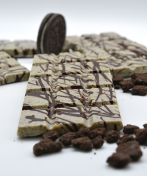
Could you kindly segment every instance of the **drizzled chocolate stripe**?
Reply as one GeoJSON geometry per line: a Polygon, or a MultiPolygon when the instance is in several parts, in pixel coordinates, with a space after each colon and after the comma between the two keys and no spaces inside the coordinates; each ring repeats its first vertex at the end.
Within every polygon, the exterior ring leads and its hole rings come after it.
{"type": "MultiPolygon", "coordinates": [[[[45,121],[51,125],[53,125],[57,123],[62,124],[63,124],[71,131],[77,131],[78,129],[77,125],[72,121],[67,119],[60,117],[62,114],[64,118],[64,114],[65,115],[71,116],[71,117],[88,119],[92,117],[93,115],[97,115],[98,114],[100,119],[104,122],[104,126],[107,128],[105,120],[104,121],[103,117],[112,118],[120,118],[120,114],[116,112],[117,113],[113,113],[107,105],[103,105],[105,106],[96,106],[95,109],[90,109],[92,108],[85,109],[85,113],[81,108],[72,108],[54,109],[53,115],[54,114],[56,114],[56,117],[53,118],[45,113],[48,117],[49,119],[54,120],[56,121],[52,122],[49,122],[46,117],[43,119],[37,118],[33,115],[30,116],[26,116],[25,118],[30,120],[32,120],[27,123],[38,122],[36,121],[41,122],[45,121]],[[60,121],[61,120],[63,121],[60,121]]],[[[38,110],[30,110],[33,111],[37,111],[44,114],[44,111],[38,110]]],[[[45,111],[49,111],[51,110],[47,110],[45,111]]],[[[116,129],[116,124],[115,127],[116,129]]]]}

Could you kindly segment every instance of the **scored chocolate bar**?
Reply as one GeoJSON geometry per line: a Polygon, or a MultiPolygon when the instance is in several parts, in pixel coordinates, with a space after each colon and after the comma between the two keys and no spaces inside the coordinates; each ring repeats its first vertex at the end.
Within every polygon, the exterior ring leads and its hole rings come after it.
{"type": "Polygon", "coordinates": [[[28,83],[18,128],[18,134],[20,137],[35,136],[40,135],[49,130],[57,130],[61,134],[70,131],[77,131],[80,127],[84,126],[91,129],[98,127],[104,127],[108,130],[115,129],[119,131],[123,128],[115,93],[113,86],[112,79],[106,60],[109,55],[104,50],[93,48],[94,52],[90,52],[88,51],[82,54],[78,52],[66,53],[60,53],[59,55],[49,54],[41,54],[35,55],[32,69],[28,83]]]}
{"type": "Polygon", "coordinates": [[[0,40],[0,51],[5,51],[7,53],[12,57],[18,58],[19,57],[33,57],[35,53],[36,54],[37,53],[36,42],[35,42],[31,40],[16,40],[12,42],[7,40],[0,40]]]}
{"type": "Polygon", "coordinates": [[[70,36],[65,39],[66,47],[73,49],[75,51],[79,51],[85,54],[85,50],[93,50],[93,48],[97,49],[102,49],[106,51],[109,55],[110,57],[106,58],[111,72],[114,77],[118,76],[127,77],[131,76],[134,73],[147,73],[147,49],[145,46],[138,44],[135,42],[129,40],[115,33],[111,32],[112,33],[103,33],[99,35],[94,34],[88,35],[84,35],[81,37],[72,37],[70,36]]]}
{"type": "Polygon", "coordinates": [[[15,82],[27,81],[29,77],[30,71],[24,67],[19,64],[15,59],[10,57],[10,55],[8,55],[8,54],[4,52],[0,52],[0,85],[2,85],[15,82]]]}

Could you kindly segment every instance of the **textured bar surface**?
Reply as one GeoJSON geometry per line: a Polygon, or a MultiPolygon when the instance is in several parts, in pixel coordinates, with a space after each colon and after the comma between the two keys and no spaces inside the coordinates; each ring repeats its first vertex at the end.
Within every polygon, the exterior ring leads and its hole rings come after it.
{"type": "Polygon", "coordinates": [[[0,51],[5,51],[7,53],[12,57],[33,57],[35,53],[36,54],[37,53],[36,42],[35,42],[31,40],[16,40],[12,42],[7,40],[0,40],[0,51]]]}
{"type": "Polygon", "coordinates": [[[27,81],[29,77],[30,71],[24,67],[19,64],[15,59],[10,57],[10,55],[8,55],[8,54],[4,52],[0,52],[0,85],[2,85],[15,82],[27,81]]]}
{"type": "MultiPolygon", "coordinates": [[[[42,134],[49,130],[58,130],[60,134],[70,131],[77,131],[82,126],[92,129],[98,127],[104,127],[108,130],[113,129],[122,130],[122,123],[113,86],[112,77],[108,65],[106,61],[108,57],[114,58],[104,51],[93,47],[90,51],[83,47],[83,52],[61,53],[57,56],[53,54],[41,54],[35,55],[32,69],[28,83],[20,120],[18,130],[18,135],[21,137],[34,136],[42,134]]],[[[75,41],[81,45],[81,41],[75,41]]],[[[86,46],[90,42],[85,42],[86,46]]],[[[73,45],[74,48],[77,45],[73,45]]]]}

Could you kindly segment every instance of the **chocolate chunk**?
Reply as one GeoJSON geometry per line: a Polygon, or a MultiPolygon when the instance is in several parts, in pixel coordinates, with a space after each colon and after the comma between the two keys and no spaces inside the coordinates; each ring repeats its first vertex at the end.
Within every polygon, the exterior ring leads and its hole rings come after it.
{"type": "Polygon", "coordinates": [[[117,142],[120,137],[120,135],[118,131],[112,130],[110,132],[109,130],[106,134],[106,140],[108,143],[112,143],[117,142]]]}
{"type": "Polygon", "coordinates": [[[137,85],[147,85],[147,75],[146,74],[136,73],[132,75],[131,78],[132,79],[134,84],[137,85]]]}
{"type": "Polygon", "coordinates": [[[102,147],[102,146],[104,142],[104,140],[100,137],[102,136],[99,136],[97,137],[93,139],[92,138],[92,143],[94,148],[98,148],[102,147]]]}
{"type": "Polygon", "coordinates": [[[62,148],[62,143],[58,142],[55,142],[50,139],[43,139],[43,140],[36,144],[35,145],[33,148],[33,151],[36,156],[42,155],[43,154],[57,152],[61,150],[62,148]]]}
{"type": "Polygon", "coordinates": [[[120,145],[119,144],[116,150],[118,153],[128,154],[132,159],[132,160],[137,161],[142,155],[142,151],[140,149],[139,143],[136,141],[131,141],[124,143],[120,145]]]}
{"type": "Polygon", "coordinates": [[[120,86],[118,85],[114,85],[115,90],[116,89],[120,89],[120,86]]]}
{"type": "Polygon", "coordinates": [[[147,141],[147,129],[139,129],[136,133],[136,140],[141,144],[145,144],[147,141]]]}
{"type": "Polygon", "coordinates": [[[41,136],[45,139],[47,139],[45,138],[50,139],[54,141],[59,138],[59,134],[58,131],[50,131],[46,133],[41,136]]]}
{"type": "Polygon", "coordinates": [[[129,141],[132,141],[137,140],[132,136],[127,135],[129,134],[125,134],[124,136],[120,138],[121,139],[117,142],[117,146],[118,145],[125,143],[129,141]]]}
{"type": "Polygon", "coordinates": [[[114,77],[113,80],[114,85],[119,85],[120,82],[125,80],[124,79],[124,78],[119,76],[118,77],[114,77]]]}
{"type": "Polygon", "coordinates": [[[97,128],[92,130],[91,130],[88,136],[91,140],[92,139],[100,135],[103,139],[104,138],[106,133],[106,129],[104,128],[97,128]]]}
{"type": "Polygon", "coordinates": [[[142,96],[147,94],[147,86],[139,85],[136,86],[135,85],[131,91],[131,94],[134,95],[142,95],[142,96]]]}
{"type": "Polygon", "coordinates": [[[129,91],[129,89],[133,88],[133,84],[131,80],[125,80],[123,81],[122,81],[119,83],[124,92],[129,91]]]}
{"type": "Polygon", "coordinates": [[[141,129],[134,129],[134,134],[136,135],[138,131],[139,130],[141,129]]]}
{"type": "Polygon", "coordinates": [[[84,137],[77,138],[72,140],[71,142],[73,146],[73,147],[78,148],[85,151],[91,151],[93,147],[92,146],[92,141],[86,136],[84,137]]]}
{"type": "Polygon", "coordinates": [[[37,50],[39,54],[48,53],[48,54],[50,53],[59,54],[61,51],[64,43],[66,31],[66,26],[65,21],[63,16],[59,14],[55,14],[51,13],[45,16],[40,26],[38,34],[37,43],[37,50]]]}
{"type": "Polygon", "coordinates": [[[147,123],[143,125],[145,129],[146,128],[147,128],[147,123]]]}
{"type": "Polygon", "coordinates": [[[78,137],[78,136],[77,132],[69,132],[67,133],[66,133],[60,137],[59,141],[61,142],[66,146],[70,145],[72,140],[78,137]]]}
{"type": "Polygon", "coordinates": [[[128,125],[124,126],[123,132],[126,134],[134,134],[134,130],[137,129],[139,129],[139,127],[134,125],[126,124],[128,125]]]}
{"type": "Polygon", "coordinates": [[[126,166],[130,161],[131,163],[131,159],[129,155],[128,154],[120,153],[112,153],[114,154],[107,159],[107,163],[108,163],[112,166],[117,168],[121,168],[126,166]]]}
{"type": "Polygon", "coordinates": [[[83,127],[79,129],[78,134],[79,137],[88,136],[90,135],[90,130],[85,127],[83,127]]]}

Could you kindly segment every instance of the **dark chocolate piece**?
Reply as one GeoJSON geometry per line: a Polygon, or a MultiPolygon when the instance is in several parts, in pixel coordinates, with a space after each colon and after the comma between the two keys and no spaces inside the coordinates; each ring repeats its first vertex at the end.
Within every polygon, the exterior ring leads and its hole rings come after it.
{"type": "Polygon", "coordinates": [[[72,140],[78,137],[78,136],[77,132],[69,132],[67,133],[66,133],[60,137],[59,141],[61,142],[66,146],[70,145],[72,140]]]}
{"type": "Polygon", "coordinates": [[[83,128],[80,128],[78,132],[78,136],[81,137],[88,136],[88,138],[90,134],[90,130],[85,127],[81,127],[83,128]]]}
{"type": "Polygon", "coordinates": [[[142,95],[143,96],[147,94],[147,86],[139,85],[136,86],[135,85],[131,91],[131,94],[134,95],[142,95]]]}
{"type": "Polygon", "coordinates": [[[38,156],[44,154],[56,152],[60,151],[62,148],[62,143],[58,142],[55,142],[50,139],[43,139],[43,140],[36,144],[35,145],[33,148],[33,151],[36,156],[38,156]]]}
{"type": "Polygon", "coordinates": [[[120,82],[125,80],[123,79],[125,78],[118,76],[120,77],[114,77],[113,80],[114,85],[119,85],[120,82]]]}
{"type": "Polygon", "coordinates": [[[128,125],[124,126],[123,132],[126,134],[134,134],[134,130],[137,129],[139,129],[139,127],[134,125],[126,124],[128,125]]]}
{"type": "Polygon", "coordinates": [[[110,132],[109,130],[106,134],[106,141],[109,143],[113,143],[117,142],[120,137],[120,135],[118,131],[112,130],[110,132]]]}
{"type": "Polygon", "coordinates": [[[131,80],[126,80],[122,81],[119,83],[124,92],[126,92],[130,90],[132,87],[133,89],[133,84],[131,80]]]}
{"type": "Polygon", "coordinates": [[[99,136],[93,139],[92,140],[93,148],[101,148],[104,142],[104,140],[100,137],[102,136],[99,136]]]}
{"type": "Polygon", "coordinates": [[[58,131],[50,131],[46,133],[41,136],[45,139],[50,139],[54,141],[59,138],[59,134],[58,131]]]}
{"type": "Polygon", "coordinates": [[[93,147],[92,146],[92,141],[86,136],[78,138],[72,140],[71,142],[73,146],[73,147],[78,148],[85,151],[91,151],[93,147]]]}
{"type": "Polygon", "coordinates": [[[134,73],[131,77],[131,78],[133,81],[134,85],[147,85],[147,75],[145,74],[138,73],[134,73]]]}
{"type": "Polygon", "coordinates": [[[147,128],[147,123],[143,125],[145,129],[146,128],[147,128]]]}
{"type": "Polygon", "coordinates": [[[145,144],[147,141],[147,129],[145,128],[146,129],[141,129],[137,130],[136,135],[136,140],[141,144],[145,144]]]}
{"type": "Polygon", "coordinates": [[[114,85],[115,90],[116,89],[120,89],[120,86],[118,85],[114,85]]]}
{"type": "Polygon", "coordinates": [[[119,141],[118,140],[117,145],[119,145],[125,143],[129,141],[132,141],[137,140],[132,136],[127,135],[129,134],[125,134],[125,135],[121,137],[119,141]]]}
{"type": "Polygon", "coordinates": [[[97,128],[92,130],[91,130],[88,137],[91,139],[92,139],[100,135],[103,139],[104,138],[106,133],[106,129],[104,128],[97,128]]]}
{"type": "Polygon", "coordinates": [[[121,168],[125,167],[128,163],[132,161],[129,155],[128,154],[120,153],[112,153],[114,154],[107,159],[107,163],[108,163],[112,166],[117,168],[121,168]]]}
{"type": "Polygon", "coordinates": [[[132,159],[133,161],[137,161],[142,155],[142,151],[140,149],[139,143],[136,141],[130,141],[123,144],[119,145],[118,146],[116,150],[118,153],[128,154],[132,159]]]}

